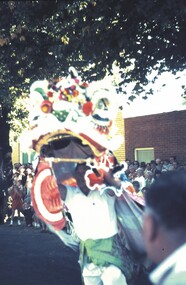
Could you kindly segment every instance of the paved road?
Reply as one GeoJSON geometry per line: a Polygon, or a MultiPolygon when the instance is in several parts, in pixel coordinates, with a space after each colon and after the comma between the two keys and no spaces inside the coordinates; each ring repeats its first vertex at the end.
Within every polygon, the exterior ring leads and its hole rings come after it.
{"type": "MultiPolygon", "coordinates": [[[[82,285],[80,270],[78,263],[78,253],[74,252],[71,248],[65,246],[59,238],[54,233],[42,233],[40,228],[29,228],[23,223],[21,226],[15,225],[11,227],[9,224],[0,225],[0,285],[78,285],[82,285]]],[[[146,275],[142,274],[133,285],[150,285],[146,275]]]]}
{"type": "Polygon", "coordinates": [[[76,285],[82,285],[80,271],[78,263],[78,255],[71,248],[64,246],[64,245],[57,236],[51,233],[42,233],[41,229],[29,228],[24,225],[19,226],[15,225],[11,227],[7,224],[0,225],[0,284],[3,285],[76,285]]]}

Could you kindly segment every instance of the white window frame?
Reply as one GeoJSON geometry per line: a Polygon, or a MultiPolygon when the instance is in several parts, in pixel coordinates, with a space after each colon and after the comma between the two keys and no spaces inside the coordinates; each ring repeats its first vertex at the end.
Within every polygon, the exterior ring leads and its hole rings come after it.
{"type": "Polygon", "coordinates": [[[150,160],[154,160],[154,147],[148,147],[146,148],[135,148],[134,153],[135,160],[138,160],[139,162],[143,162],[141,161],[139,161],[138,153],[138,152],[143,151],[144,151],[148,150],[153,152],[153,154],[152,159],[151,157],[149,161],[142,160],[146,162],[146,163],[152,161],[150,160]]]}

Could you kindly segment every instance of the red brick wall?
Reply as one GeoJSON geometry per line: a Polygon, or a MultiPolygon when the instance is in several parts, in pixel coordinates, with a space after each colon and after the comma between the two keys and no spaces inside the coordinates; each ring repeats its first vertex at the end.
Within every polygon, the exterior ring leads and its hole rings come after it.
{"type": "Polygon", "coordinates": [[[177,159],[180,163],[186,162],[186,110],[182,111],[177,111],[152,115],[129,118],[125,119],[125,141],[126,157],[134,161],[134,148],[144,148],[153,147],[155,151],[155,158],[168,159],[171,155],[175,155],[177,159]]]}

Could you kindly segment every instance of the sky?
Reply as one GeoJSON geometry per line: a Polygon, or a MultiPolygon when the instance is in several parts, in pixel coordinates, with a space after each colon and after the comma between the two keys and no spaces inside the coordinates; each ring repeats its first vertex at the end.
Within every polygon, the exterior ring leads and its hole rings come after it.
{"type": "Polygon", "coordinates": [[[186,105],[183,105],[184,100],[181,96],[182,91],[181,86],[186,84],[186,72],[179,73],[175,76],[167,72],[167,73],[162,74],[153,86],[154,91],[154,95],[149,95],[148,99],[144,100],[141,95],[128,105],[127,102],[124,102],[123,107],[123,117],[126,118],[145,115],[162,113],[164,112],[168,112],[180,110],[186,110],[186,105]],[[166,84],[166,86],[162,87],[163,84],[166,84]],[[180,79],[176,79],[179,75],[180,79]]]}

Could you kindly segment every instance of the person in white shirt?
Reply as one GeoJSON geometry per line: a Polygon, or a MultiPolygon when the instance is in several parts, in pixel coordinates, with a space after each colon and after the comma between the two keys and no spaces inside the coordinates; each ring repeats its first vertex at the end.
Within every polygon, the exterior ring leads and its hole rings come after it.
{"type": "Polygon", "coordinates": [[[118,233],[117,218],[115,210],[115,196],[113,191],[109,191],[106,193],[100,194],[99,190],[91,190],[87,187],[85,179],[85,173],[89,167],[84,164],[78,164],[74,175],[77,182],[77,186],[73,187],[60,184],[58,185],[62,200],[65,202],[71,214],[75,231],[80,241],[80,262],[84,284],[89,285],[101,284],[108,285],[126,285],[128,281],[132,276],[132,267],[130,257],[122,253],[124,249],[121,244],[118,233]]]}
{"type": "Polygon", "coordinates": [[[172,171],[170,172],[162,173],[155,181],[146,192],[145,198],[146,202],[144,217],[144,237],[146,250],[149,257],[156,265],[155,269],[150,273],[149,277],[152,283],[158,285],[186,285],[186,171],[172,171]]]}
{"type": "Polygon", "coordinates": [[[142,168],[139,168],[136,170],[137,176],[135,179],[135,181],[138,181],[140,185],[139,189],[141,192],[143,188],[146,187],[146,180],[144,176],[144,172],[142,168]]]}

